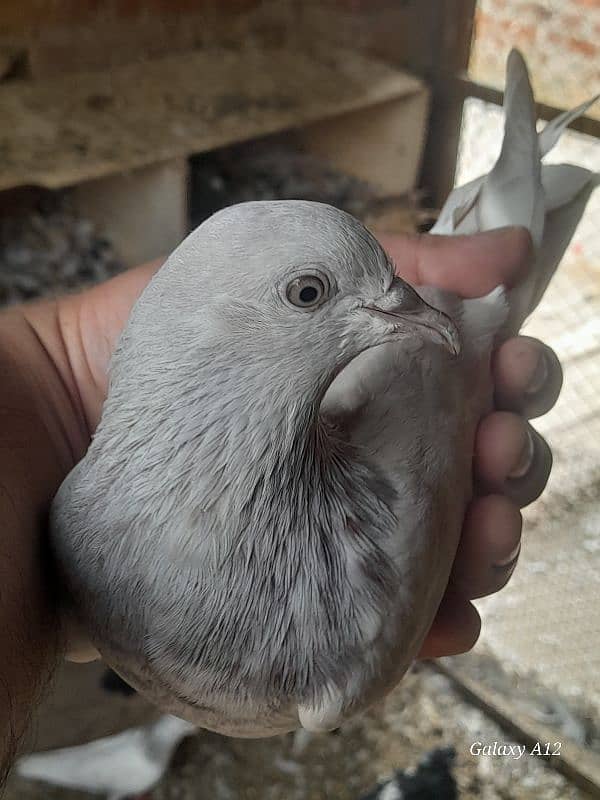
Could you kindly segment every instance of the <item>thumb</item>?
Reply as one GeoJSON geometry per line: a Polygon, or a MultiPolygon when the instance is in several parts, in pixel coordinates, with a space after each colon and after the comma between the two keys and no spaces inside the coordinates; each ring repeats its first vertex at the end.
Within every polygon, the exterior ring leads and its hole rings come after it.
{"type": "Polygon", "coordinates": [[[381,243],[395,263],[399,275],[417,286],[433,286],[453,292],[464,297],[477,297],[486,294],[500,284],[511,287],[521,282],[527,275],[532,262],[533,247],[529,232],[523,227],[507,227],[471,235],[448,236],[425,234],[414,236],[399,236],[383,235],[379,237],[381,243]]]}

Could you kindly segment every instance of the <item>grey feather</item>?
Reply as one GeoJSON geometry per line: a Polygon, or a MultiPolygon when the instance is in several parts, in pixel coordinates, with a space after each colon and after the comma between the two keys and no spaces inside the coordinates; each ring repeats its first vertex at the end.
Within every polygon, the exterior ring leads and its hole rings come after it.
{"type": "Polygon", "coordinates": [[[560,138],[562,134],[571,123],[578,118],[584,115],[587,110],[600,99],[600,94],[596,94],[595,96],[581,104],[574,109],[565,111],[546,124],[539,137],[540,154],[543,157],[551,151],[560,138]]]}

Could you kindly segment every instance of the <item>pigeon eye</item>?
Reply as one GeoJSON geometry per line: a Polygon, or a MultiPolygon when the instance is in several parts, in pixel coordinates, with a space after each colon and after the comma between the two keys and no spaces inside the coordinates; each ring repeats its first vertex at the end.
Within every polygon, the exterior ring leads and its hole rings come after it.
{"type": "Polygon", "coordinates": [[[288,301],[294,306],[301,309],[315,309],[328,299],[329,287],[326,279],[313,275],[305,275],[294,279],[287,285],[286,294],[288,301]]]}

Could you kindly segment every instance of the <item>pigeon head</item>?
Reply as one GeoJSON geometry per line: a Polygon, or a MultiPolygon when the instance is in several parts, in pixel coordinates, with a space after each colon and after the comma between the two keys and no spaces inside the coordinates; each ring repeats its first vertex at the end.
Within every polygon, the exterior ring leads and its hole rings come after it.
{"type": "Polygon", "coordinates": [[[145,302],[150,333],[163,351],[164,337],[156,332],[158,326],[171,343],[172,357],[181,366],[179,347],[198,354],[196,363],[205,362],[201,352],[207,354],[215,382],[222,385],[234,368],[237,382],[244,383],[255,398],[266,392],[272,404],[275,392],[288,399],[291,392],[312,402],[322,396],[335,376],[354,358],[367,349],[389,341],[427,337],[435,339],[455,354],[459,349],[457,329],[448,317],[426,304],[408,284],[394,275],[393,265],[372,235],[355,218],[328,205],[302,201],[244,203],[219,211],[190,235],[170,258],[147,295],[154,294],[159,302],[145,302]]]}

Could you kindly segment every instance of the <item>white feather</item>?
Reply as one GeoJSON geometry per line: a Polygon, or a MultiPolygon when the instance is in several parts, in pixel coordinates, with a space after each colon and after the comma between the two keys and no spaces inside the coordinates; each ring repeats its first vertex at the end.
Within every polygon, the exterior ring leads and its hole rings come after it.
{"type": "Polygon", "coordinates": [[[35,754],[23,757],[17,762],[16,771],[22,777],[55,785],[106,795],[115,798],[122,797],[147,791],[157,783],[163,774],[178,743],[196,729],[191,724],[172,716],[164,716],[150,725],[131,729],[117,735],[96,740],[84,745],[35,754]]]}
{"type": "Polygon", "coordinates": [[[431,231],[435,234],[470,234],[509,225],[525,226],[530,232],[534,243],[535,263],[527,279],[512,291],[509,298],[510,312],[506,332],[516,333],[529,314],[535,309],[554,273],[574,232],[591,192],[598,183],[597,175],[587,170],[573,165],[542,165],[542,158],[551,150],[568,124],[586,111],[600,95],[561,115],[547,124],[538,136],[536,130],[535,105],[526,66],[520,52],[512,50],[507,63],[507,83],[504,102],[505,118],[505,132],[500,156],[490,172],[453,191],[444,205],[438,221],[431,231]]]}

